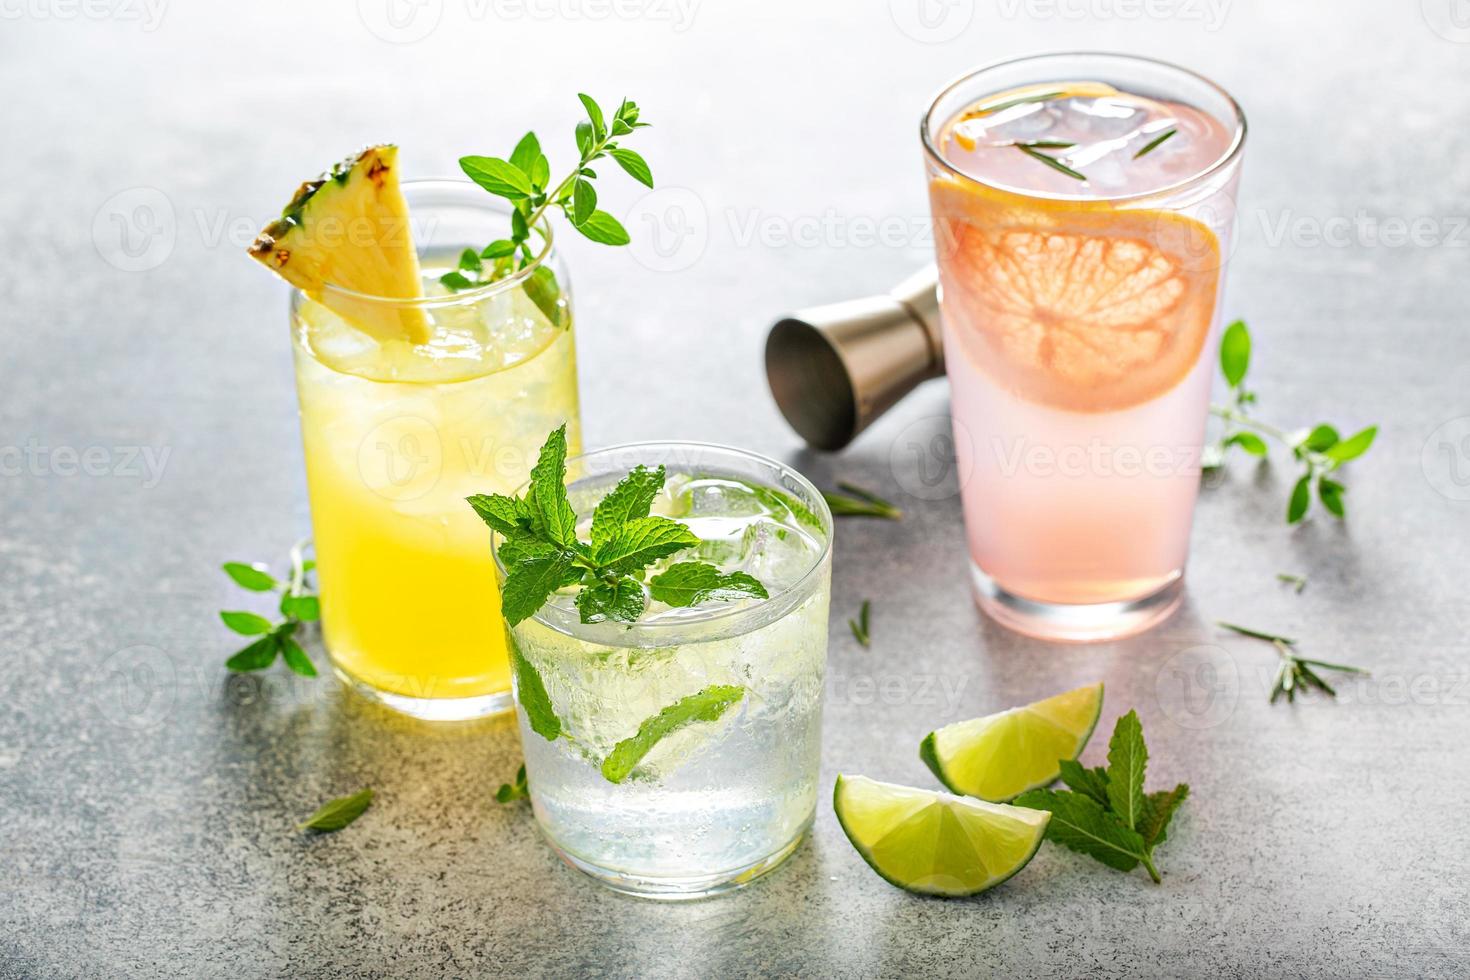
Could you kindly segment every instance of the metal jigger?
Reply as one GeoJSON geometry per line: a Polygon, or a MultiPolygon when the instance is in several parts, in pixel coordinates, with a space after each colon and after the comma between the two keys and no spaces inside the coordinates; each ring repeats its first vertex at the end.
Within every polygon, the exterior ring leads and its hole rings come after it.
{"type": "Polygon", "coordinates": [[[936,269],[931,265],[910,276],[887,294],[816,307],[785,316],[773,325],[766,344],[766,368],[772,393],[786,420],[813,448],[832,451],[844,446],[921,382],[943,375],[944,368],[936,269]]]}

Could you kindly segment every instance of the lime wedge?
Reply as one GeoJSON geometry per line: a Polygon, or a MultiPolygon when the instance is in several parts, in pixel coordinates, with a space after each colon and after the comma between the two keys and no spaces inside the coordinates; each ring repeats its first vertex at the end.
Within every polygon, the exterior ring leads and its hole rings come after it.
{"type": "Polygon", "coordinates": [[[911,892],[944,896],[974,895],[1008,879],[1028,863],[1039,848],[1050,816],[1048,812],[966,799],[941,792],[924,790],[875,781],[864,776],[838,776],[834,793],[834,809],[844,832],[862,857],[885,881],[911,892]]]}
{"type": "Polygon", "coordinates": [[[1076,758],[1084,748],[1098,720],[1103,699],[1103,685],[1098,683],[1007,711],[946,726],[928,734],[920,745],[920,757],[950,791],[994,802],[1007,802],[1025,791],[1050,784],[1059,776],[1059,760],[1076,758]]]}

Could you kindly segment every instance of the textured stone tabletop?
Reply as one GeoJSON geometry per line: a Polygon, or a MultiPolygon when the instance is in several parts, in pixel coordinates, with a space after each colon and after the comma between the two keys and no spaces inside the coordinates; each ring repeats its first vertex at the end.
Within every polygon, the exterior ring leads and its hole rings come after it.
{"type": "Polygon", "coordinates": [[[205,4],[150,0],[0,2],[0,644],[0,977],[737,976],[1454,976],[1470,957],[1470,603],[1469,153],[1470,30],[1456,26],[1451,0],[1380,4],[1249,0],[925,0],[800,3],[556,0],[205,4]],[[1131,706],[1144,718],[1158,783],[1188,780],[1194,790],[1161,852],[1162,887],[1049,845],[1019,877],[976,900],[928,901],[891,888],[861,863],[823,801],[811,839],[784,868],[738,894],[671,906],[614,895],[561,864],[541,842],[527,809],[490,798],[521,758],[509,721],[434,727],[396,718],[323,680],[225,675],[230,640],[214,613],[237,600],[216,566],[225,559],[275,560],[308,525],[282,287],[244,257],[243,246],[299,179],[365,141],[396,139],[409,175],[449,174],[461,152],[502,154],[532,125],[565,158],[579,90],[636,98],[655,127],[640,144],[663,188],[645,198],[629,180],[602,182],[640,244],[616,252],[571,242],[588,445],[661,437],[729,442],[789,459],[820,483],[849,478],[901,502],[904,521],[842,523],[837,547],[822,769],[932,786],[915,750],[927,730],[1100,678],[1108,684],[1102,731],[1131,706]],[[944,384],[928,384],[839,457],[806,454],[768,399],[759,350],[773,314],[888,286],[929,252],[916,122],[926,95],[973,63],[1068,47],[1149,53],[1198,68],[1237,94],[1251,122],[1226,310],[1252,323],[1262,413],[1291,422],[1381,423],[1379,444],[1347,474],[1349,518],[1283,525],[1290,464],[1234,465],[1199,502],[1186,607],[1152,634],[1103,646],[1055,647],[999,631],[969,601],[954,476],[931,442],[948,410],[944,384]],[[1317,656],[1371,666],[1372,678],[1343,683],[1338,701],[1266,705],[1272,651],[1209,625],[1221,617],[1281,629],[1317,656]],[[379,800],[349,831],[307,841],[291,825],[320,802],[367,784],[379,800]],[[863,598],[874,599],[872,649],[856,647],[844,624],[863,598]],[[1300,596],[1274,580],[1283,569],[1311,578],[1300,596]]]}

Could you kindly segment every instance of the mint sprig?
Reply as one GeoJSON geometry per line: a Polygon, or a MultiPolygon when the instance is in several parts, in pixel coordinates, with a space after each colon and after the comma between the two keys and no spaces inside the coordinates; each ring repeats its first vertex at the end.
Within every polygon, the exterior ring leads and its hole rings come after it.
{"type": "Polygon", "coordinates": [[[717,721],[728,709],[744,699],[745,687],[736,685],[713,685],[693,694],[689,695],[667,706],[655,715],[643,721],[634,735],[617,743],[601,765],[600,770],[605,779],[613,783],[621,783],[660,740],[693,723],[717,721]]]}
{"type": "Polygon", "coordinates": [[[496,792],[495,799],[497,803],[506,804],[529,797],[529,788],[526,767],[522,763],[517,772],[513,783],[503,783],[496,792]]]}
{"type": "Polygon", "coordinates": [[[1172,816],[1189,794],[1188,784],[1179,784],[1171,790],[1145,793],[1144,782],[1148,755],[1140,720],[1132,709],[1117,721],[1109,746],[1107,768],[1086,768],[1071,759],[1060,761],[1060,775],[1068,790],[1030,790],[1013,800],[1015,805],[1052,812],[1045,838],[1092,857],[1110,867],[1127,873],[1141,864],[1155,883],[1163,881],[1153,858],[1156,847],[1165,840],[1172,816]]]}
{"type": "Polygon", "coordinates": [[[330,800],[304,821],[297,825],[298,830],[310,830],[322,833],[333,832],[343,829],[359,818],[371,804],[375,792],[370,788],[364,788],[356,793],[330,800]]]}
{"type": "Polygon", "coordinates": [[[277,621],[249,611],[231,610],[219,612],[220,620],[235,633],[254,639],[227,659],[225,666],[233,672],[249,672],[267,669],[280,657],[295,674],[314,678],[318,673],[312,661],[294,636],[302,623],[316,621],[320,616],[319,600],[310,579],[316,562],[304,558],[306,541],[295,543],[290,551],[288,576],[284,581],[277,580],[264,565],[228,561],[221,568],[237,585],[254,593],[279,592],[278,610],[282,619],[277,621]]]}
{"type": "Polygon", "coordinates": [[[1258,396],[1244,385],[1252,351],[1251,337],[1244,322],[1237,320],[1226,329],[1220,346],[1220,368],[1229,388],[1229,401],[1223,405],[1212,404],[1209,411],[1226,423],[1218,442],[1206,448],[1202,464],[1207,469],[1222,467],[1229,449],[1237,446],[1251,455],[1265,459],[1270,451],[1262,435],[1287,446],[1302,469],[1288,499],[1286,519],[1291,525],[1300,522],[1310,510],[1314,495],[1333,516],[1345,517],[1344,485],[1330,477],[1344,464],[1365,454],[1374,442],[1378,426],[1369,426],[1344,439],[1332,425],[1324,423],[1290,432],[1256,418],[1249,413],[1258,396]]]}
{"type": "MultiPolygon", "coordinates": [[[[576,125],[574,137],[579,156],[576,166],[561,181],[552,182],[550,164],[534,131],[521,138],[508,159],[473,155],[460,158],[461,170],[484,189],[514,205],[508,237],[493,241],[478,253],[467,249],[461,256],[458,269],[442,276],[439,282],[452,291],[474,288],[498,281],[534,263],[537,250],[530,241],[532,229],[543,235],[540,225],[548,210],[558,208],[573,227],[591,241],[613,246],[624,245],[631,240],[626,230],[612,214],[597,208],[598,198],[592,181],[598,176],[589,164],[608,157],[625,172],[649,188],[654,187],[650,167],[638,153],[614,141],[650,124],[640,121],[640,109],[631,100],[623,99],[610,119],[589,95],[578,94],[587,117],[576,125]]],[[[534,270],[523,285],[528,296],[555,326],[568,325],[559,283],[551,269],[543,265],[534,270]]]]}
{"type": "Polygon", "coordinates": [[[511,627],[534,615],[557,590],[580,583],[575,601],[581,622],[589,624],[607,621],[634,623],[645,610],[648,596],[672,606],[688,606],[707,601],[726,601],[743,597],[768,598],[764,585],[747,573],[722,573],[716,566],[700,562],[682,562],[655,576],[646,591],[642,579],[649,565],[702,543],[688,527],[669,518],[649,515],[652,503],[665,484],[665,469],[636,466],[596,506],[587,542],[578,538],[576,516],[565,486],[567,445],[564,425],[550,434],[531,473],[530,488],[522,499],[494,493],[466,498],[479,517],[504,538],[498,553],[508,575],[502,589],[502,613],[511,627]]]}

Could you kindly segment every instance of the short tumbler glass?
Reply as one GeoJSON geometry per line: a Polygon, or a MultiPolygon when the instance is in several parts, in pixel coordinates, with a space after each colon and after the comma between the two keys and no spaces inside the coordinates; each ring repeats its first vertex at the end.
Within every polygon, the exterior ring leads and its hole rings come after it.
{"type": "Polygon", "coordinates": [[[509,630],[520,732],[534,813],[550,844],[568,863],[619,891],[664,899],[701,897],[744,884],[777,865],[794,851],[812,822],[818,792],[819,746],[829,610],[832,517],[821,495],[804,477],[779,462],[736,449],[688,443],[644,443],[589,453],[568,462],[571,503],[581,519],[588,520],[597,501],[633,466],[666,467],[671,488],[688,481],[715,492],[690,492],[653,510],[688,522],[706,543],[680,560],[721,559],[710,548],[731,547],[753,557],[746,570],[771,569],[769,598],[646,613],[638,623],[581,623],[571,603],[554,601],[509,630]],[[682,726],[659,740],[627,776],[614,783],[603,765],[616,746],[632,738],[663,710],[710,689],[740,693],[716,719],[682,726]],[[729,544],[712,544],[694,523],[705,518],[727,527],[729,544]]]}

